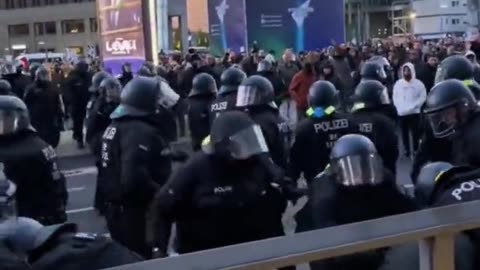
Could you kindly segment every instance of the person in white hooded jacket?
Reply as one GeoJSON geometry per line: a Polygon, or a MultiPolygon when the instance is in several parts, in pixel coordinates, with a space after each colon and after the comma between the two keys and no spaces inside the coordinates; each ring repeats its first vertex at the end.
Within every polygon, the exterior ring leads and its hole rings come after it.
{"type": "Polygon", "coordinates": [[[413,64],[408,62],[401,67],[401,78],[395,84],[393,90],[393,101],[400,119],[400,124],[402,132],[402,139],[406,156],[410,157],[411,152],[410,133],[412,141],[413,151],[416,152],[418,148],[420,136],[420,115],[422,106],[426,100],[427,94],[426,88],[422,82],[416,78],[415,68],[413,64]]]}

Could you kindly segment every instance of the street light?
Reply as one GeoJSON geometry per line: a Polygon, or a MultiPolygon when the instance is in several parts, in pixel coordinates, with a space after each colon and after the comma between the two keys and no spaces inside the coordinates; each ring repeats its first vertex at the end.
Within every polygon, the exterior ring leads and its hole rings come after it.
{"type": "Polygon", "coordinates": [[[409,18],[413,20],[414,19],[416,18],[416,13],[413,12],[409,14],[409,18]]]}

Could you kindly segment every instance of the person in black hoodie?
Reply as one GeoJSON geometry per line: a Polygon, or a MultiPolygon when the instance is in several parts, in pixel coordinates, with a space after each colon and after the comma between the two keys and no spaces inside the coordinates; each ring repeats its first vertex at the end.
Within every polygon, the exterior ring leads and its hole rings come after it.
{"type": "Polygon", "coordinates": [[[88,64],[82,61],[77,63],[73,71],[69,75],[67,79],[67,88],[70,93],[70,97],[72,98],[72,102],[71,106],[72,108],[73,130],[73,137],[77,142],[78,148],[84,148],[84,136],[83,132],[84,120],[86,116],[86,109],[90,96],[89,88],[91,84],[91,75],[88,69],[88,64]]]}
{"type": "Polygon", "coordinates": [[[428,94],[435,84],[435,78],[437,71],[439,60],[437,55],[435,54],[431,54],[427,55],[427,61],[425,79],[424,83],[427,91],[428,94]]]}
{"type": "Polygon", "coordinates": [[[278,72],[275,71],[273,66],[271,62],[266,60],[263,60],[259,62],[257,70],[257,75],[259,75],[269,80],[271,83],[274,89],[275,101],[283,96],[284,96],[288,89],[287,88],[284,82],[278,73],[278,72]]]}
{"type": "Polygon", "coordinates": [[[132,78],[133,80],[133,74],[131,64],[127,62],[128,63],[123,64],[122,67],[122,73],[120,77],[119,76],[119,80],[123,88],[132,78]]]}
{"type": "Polygon", "coordinates": [[[40,137],[54,148],[58,146],[60,138],[60,132],[63,127],[62,126],[63,111],[59,93],[55,89],[49,78],[49,72],[42,66],[36,70],[34,83],[28,86],[25,92],[24,100],[29,110],[31,119],[31,124],[37,131],[40,137]]]}

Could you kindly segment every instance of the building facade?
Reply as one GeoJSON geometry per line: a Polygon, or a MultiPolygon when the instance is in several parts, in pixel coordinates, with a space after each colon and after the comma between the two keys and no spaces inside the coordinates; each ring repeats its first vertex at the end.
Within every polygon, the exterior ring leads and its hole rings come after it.
{"type": "Polygon", "coordinates": [[[22,52],[36,52],[49,51],[62,52],[67,48],[72,48],[76,50],[78,54],[83,54],[86,50],[88,45],[93,45],[97,44],[97,35],[96,2],[92,0],[49,0],[45,1],[35,0],[0,0],[0,55],[15,55],[22,52]]]}
{"type": "Polygon", "coordinates": [[[412,8],[416,15],[414,26],[414,32],[416,35],[434,38],[440,38],[448,34],[452,34],[463,35],[469,26],[477,26],[476,5],[472,5],[473,1],[463,0],[414,0],[412,3],[412,8]]]}

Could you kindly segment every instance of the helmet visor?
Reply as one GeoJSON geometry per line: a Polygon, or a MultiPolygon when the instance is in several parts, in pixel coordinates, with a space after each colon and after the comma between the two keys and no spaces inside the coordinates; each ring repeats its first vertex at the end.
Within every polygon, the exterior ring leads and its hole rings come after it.
{"type": "Polygon", "coordinates": [[[242,85],[238,87],[236,106],[239,107],[244,107],[248,106],[261,104],[262,98],[258,91],[257,87],[248,85],[242,85]]]}
{"type": "Polygon", "coordinates": [[[427,118],[433,131],[433,135],[437,138],[445,138],[450,136],[454,134],[458,122],[457,111],[455,105],[439,111],[427,114],[427,118]]]}
{"type": "Polygon", "coordinates": [[[384,80],[388,79],[387,78],[387,74],[384,67],[382,65],[380,69],[379,67],[377,70],[377,74],[379,78],[379,79],[384,80]]]}
{"type": "Polygon", "coordinates": [[[21,116],[18,112],[14,111],[10,111],[0,110],[0,135],[7,135],[15,133],[19,130],[20,126],[19,124],[20,122],[21,116]]]}
{"type": "Polygon", "coordinates": [[[268,148],[265,139],[261,130],[260,126],[256,125],[251,126],[251,127],[244,129],[229,137],[225,140],[221,142],[207,142],[203,144],[202,149],[205,153],[209,154],[218,153],[223,153],[227,152],[233,159],[240,160],[244,160],[256,155],[263,153],[268,153],[268,148]]]}
{"type": "Polygon", "coordinates": [[[331,163],[332,169],[336,177],[338,183],[345,186],[375,185],[383,181],[383,167],[381,158],[376,154],[372,154],[368,155],[360,155],[348,156],[333,160],[331,163]]]}
{"type": "Polygon", "coordinates": [[[442,65],[438,66],[436,73],[435,80],[435,84],[436,84],[445,80],[446,76],[446,72],[445,69],[444,69],[440,66],[442,65]]]}

